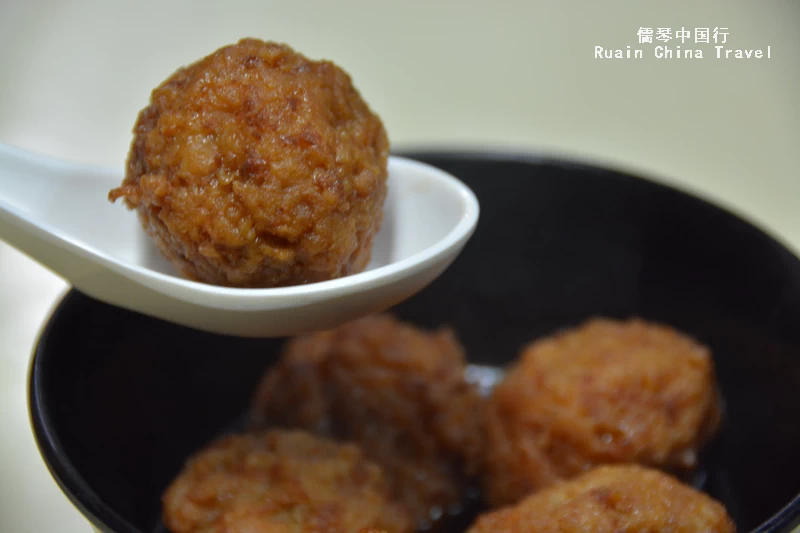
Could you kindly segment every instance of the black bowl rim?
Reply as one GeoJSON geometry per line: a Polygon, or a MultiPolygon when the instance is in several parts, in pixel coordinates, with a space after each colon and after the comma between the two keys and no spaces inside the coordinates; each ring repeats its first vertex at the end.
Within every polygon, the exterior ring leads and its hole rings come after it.
{"type": "Polygon", "coordinates": [[[71,287],[54,306],[36,344],[29,370],[28,389],[29,417],[38,449],[51,475],[67,498],[96,529],[103,531],[107,530],[117,533],[143,533],[106,505],[79,473],[78,470],[63,452],[60,440],[53,430],[53,424],[42,397],[43,392],[40,386],[42,373],[41,354],[46,351],[49,339],[62,314],[68,312],[71,302],[78,297],[79,291],[71,287]]]}
{"type": "MultiPolygon", "coordinates": [[[[47,319],[34,348],[28,376],[28,405],[30,422],[38,449],[50,473],[62,491],[76,508],[99,530],[117,533],[144,533],[107,506],[82,477],[69,459],[63,453],[60,441],[52,429],[52,422],[44,404],[40,387],[42,370],[41,360],[47,348],[49,339],[61,315],[68,311],[71,302],[77,297],[78,291],[72,287],[55,303],[47,319]]],[[[413,158],[434,157],[438,159],[515,162],[553,166],[589,173],[604,173],[630,180],[645,181],[655,188],[678,194],[696,201],[713,210],[736,220],[783,250],[800,270],[800,260],[788,245],[753,221],[705,198],[702,194],[663,182],[626,169],[621,165],[615,167],[585,162],[576,157],[561,157],[495,150],[420,149],[399,151],[396,155],[413,158]]],[[[800,493],[778,511],[749,533],[789,533],[800,524],[800,493]]]]}

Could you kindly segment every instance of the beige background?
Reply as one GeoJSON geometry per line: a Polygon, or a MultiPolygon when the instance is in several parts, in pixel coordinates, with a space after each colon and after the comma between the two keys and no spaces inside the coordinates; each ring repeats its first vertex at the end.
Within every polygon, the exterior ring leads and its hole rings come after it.
{"type": "MultiPolygon", "coordinates": [[[[800,184],[797,173],[800,108],[797,90],[800,79],[800,3],[792,0],[761,2],[630,2],[420,1],[387,2],[375,0],[279,2],[264,0],[174,2],[93,0],[12,2],[2,0],[0,15],[0,141],[68,159],[122,168],[137,111],[146,103],[149,91],[175,68],[245,35],[284,41],[313,58],[332,58],[350,72],[365,97],[384,120],[395,146],[469,146],[563,153],[642,171],[715,200],[749,217],[800,251],[800,184]],[[701,60],[655,60],[651,44],[639,45],[635,33],[639,27],[729,27],[728,46],[736,48],[772,48],[771,60],[727,61],[713,59],[713,45],[698,45],[707,56],[701,60]],[[644,60],[606,61],[592,59],[595,44],[609,48],[642,47],[644,60]]],[[[33,445],[26,414],[25,382],[28,357],[40,324],[65,284],[5,245],[0,248],[0,531],[72,533],[89,529],[51,481],[33,445]]]]}

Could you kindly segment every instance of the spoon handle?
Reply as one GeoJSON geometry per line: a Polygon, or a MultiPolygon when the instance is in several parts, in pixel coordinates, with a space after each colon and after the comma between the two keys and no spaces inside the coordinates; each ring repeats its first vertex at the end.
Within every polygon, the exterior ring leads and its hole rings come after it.
{"type": "MultiPolygon", "coordinates": [[[[69,190],[83,171],[80,166],[37,155],[11,146],[0,144],[0,238],[71,283],[82,274],[94,253],[81,239],[80,223],[77,219],[83,218],[85,226],[87,214],[81,210],[83,201],[75,205],[75,198],[83,192],[79,185],[76,191],[69,190]]],[[[98,173],[93,168],[89,173],[98,173]]]]}

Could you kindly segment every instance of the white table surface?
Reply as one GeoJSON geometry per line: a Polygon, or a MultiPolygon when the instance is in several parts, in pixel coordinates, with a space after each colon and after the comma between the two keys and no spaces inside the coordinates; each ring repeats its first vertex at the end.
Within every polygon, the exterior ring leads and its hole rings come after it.
{"type": "MultiPolygon", "coordinates": [[[[790,1],[565,2],[496,1],[492,2],[406,0],[394,3],[369,0],[278,2],[263,0],[157,2],[152,0],[127,3],[107,0],[42,1],[2,0],[0,14],[0,141],[73,160],[122,168],[136,114],[147,101],[149,91],[177,67],[247,35],[285,42],[313,58],[330,57],[349,71],[365,98],[384,120],[395,147],[474,146],[569,154],[644,172],[717,201],[765,227],[795,250],[800,250],[800,180],[797,169],[800,135],[800,36],[800,2],[790,1]],[[715,60],[713,44],[685,43],[682,48],[702,48],[704,59],[655,60],[653,44],[638,44],[638,28],[728,27],[727,48],[771,48],[770,60],[715,60]],[[604,61],[593,58],[594,47],[644,49],[644,59],[604,61]]],[[[30,432],[26,408],[26,373],[30,352],[44,317],[66,287],[63,281],[0,242],[0,532],[88,532],[88,526],[56,488],[39,458],[30,432]]]]}

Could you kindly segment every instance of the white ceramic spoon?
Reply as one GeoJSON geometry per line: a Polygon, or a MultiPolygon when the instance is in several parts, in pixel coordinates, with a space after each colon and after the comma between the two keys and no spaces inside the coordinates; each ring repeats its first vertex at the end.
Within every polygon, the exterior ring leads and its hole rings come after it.
{"type": "Polygon", "coordinates": [[[146,235],[134,213],[107,200],[108,191],[121,182],[121,172],[77,165],[40,156],[0,143],[0,238],[38,261],[84,293],[98,300],[168,321],[211,332],[252,337],[284,336],[331,327],[357,317],[386,309],[418,292],[441,274],[457,256],[474,231],[480,211],[476,197],[463,183],[446,173],[426,164],[391,156],[384,225],[374,241],[372,261],[365,272],[326,282],[274,289],[232,289],[190,281],[177,272],[159,253],[146,235]]]}

